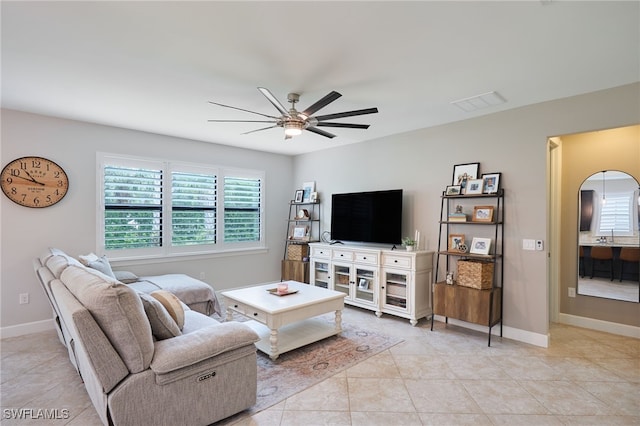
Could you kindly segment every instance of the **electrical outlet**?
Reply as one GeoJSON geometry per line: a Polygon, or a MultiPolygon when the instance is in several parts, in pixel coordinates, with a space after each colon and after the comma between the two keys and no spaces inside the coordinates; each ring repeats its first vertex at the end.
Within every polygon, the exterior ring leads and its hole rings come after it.
{"type": "Polygon", "coordinates": [[[537,251],[541,251],[544,250],[544,245],[543,240],[536,240],[536,249],[537,251]]]}
{"type": "Polygon", "coordinates": [[[202,280],[206,279],[205,278],[205,272],[200,272],[199,277],[202,280]]]}
{"type": "Polygon", "coordinates": [[[569,287],[568,290],[568,297],[573,298],[577,297],[576,296],[576,288],[574,287],[569,287]]]}
{"type": "Polygon", "coordinates": [[[28,304],[29,302],[29,293],[22,293],[20,294],[19,295],[19,303],[22,304],[28,304]]]}

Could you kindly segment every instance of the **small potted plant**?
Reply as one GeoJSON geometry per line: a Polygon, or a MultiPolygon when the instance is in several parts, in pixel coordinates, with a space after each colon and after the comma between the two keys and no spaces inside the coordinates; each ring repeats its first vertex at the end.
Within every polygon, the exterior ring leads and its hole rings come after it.
{"type": "Polygon", "coordinates": [[[406,237],[402,239],[402,243],[405,247],[407,251],[413,251],[415,247],[417,241],[409,237],[406,237]]]}

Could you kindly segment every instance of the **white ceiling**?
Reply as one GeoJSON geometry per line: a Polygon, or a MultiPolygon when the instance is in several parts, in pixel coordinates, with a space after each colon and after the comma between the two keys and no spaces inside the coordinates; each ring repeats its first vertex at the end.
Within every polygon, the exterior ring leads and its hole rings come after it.
{"type": "Polygon", "coordinates": [[[280,153],[297,154],[386,136],[522,106],[640,81],[640,2],[570,2],[549,0],[508,2],[342,2],[332,1],[298,2],[2,2],[2,107],[162,134],[280,153]],[[241,135],[265,125],[253,123],[209,123],[208,119],[261,119],[254,115],[208,104],[213,101],[276,116],[277,112],[256,88],[264,85],[286,106],[287,92],[301,93],[300,110],[335,89],[343,96],[316,114],[325,114],[378,106],[379,113],[340,120],[371,125],[368,130],[328,129],[338,136],[331,140],[309,132],[285,142],[282,128],[241,135]],[[496,90],[508,102],[469,113],[456,108],[452,101],[496,90]]]}

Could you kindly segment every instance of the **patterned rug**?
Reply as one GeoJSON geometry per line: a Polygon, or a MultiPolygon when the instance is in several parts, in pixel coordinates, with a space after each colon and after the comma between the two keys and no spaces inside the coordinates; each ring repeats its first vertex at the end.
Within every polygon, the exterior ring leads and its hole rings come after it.
{"type": "Polygon", "coordinates": [[[330,337],[295,350],[280,355],[276,361],[272,361],[268,356],[258,350],[258,379],[257,402],[254,406],[243,412],[215,424],[216,426],[227,425],[270,407],[303,390],[354,365],[399,343],[403,340],[368,330],[365,330],[343,323],[343,332],[339,335],[330,337]]]}

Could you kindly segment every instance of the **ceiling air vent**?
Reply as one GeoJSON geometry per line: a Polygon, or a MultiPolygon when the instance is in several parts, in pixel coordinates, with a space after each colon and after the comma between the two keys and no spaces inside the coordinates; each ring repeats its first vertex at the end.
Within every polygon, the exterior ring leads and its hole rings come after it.
{"type": "Polygon", "coordinates": [[[507,102],[499,93],[492,91],[486,93],[474,96],[453,101],[451,103],[466,112],[471,112],[480,109],[486,108],[492,106],[498,105],[507,102]]]}

